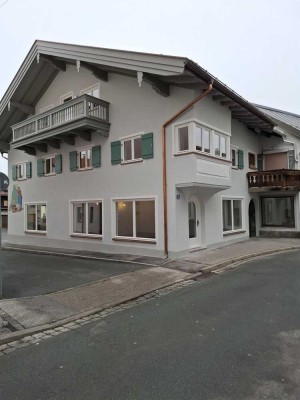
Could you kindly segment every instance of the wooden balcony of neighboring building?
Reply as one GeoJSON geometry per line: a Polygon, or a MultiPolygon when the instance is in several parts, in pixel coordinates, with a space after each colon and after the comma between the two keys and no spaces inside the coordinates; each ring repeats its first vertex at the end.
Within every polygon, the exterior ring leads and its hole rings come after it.
{"type": "Polygon", "coordinates": [[[108,136],[110,127],[109,118],[109,103],[98,98],[85,94],[40,114],[35,115],[19,123],[12,126],[13,133],[11,147],[23,150],[30,154],[35,154],[36,149],[41,151],[46,152],[49,145],[55,148],[59,148],[61,142],[65,142],[69,144],[75,144],[75,137],[79,136],[86,140],[91,140],[91,133],[95,132],[104,136],[108,136]]]}
{"type": "Polygon", "coordinates": [[[261,171],[251,172],[247,173],[249,192],[277,191],[300,191],[300,170],[280,169],[282,170],[261,171]]]}

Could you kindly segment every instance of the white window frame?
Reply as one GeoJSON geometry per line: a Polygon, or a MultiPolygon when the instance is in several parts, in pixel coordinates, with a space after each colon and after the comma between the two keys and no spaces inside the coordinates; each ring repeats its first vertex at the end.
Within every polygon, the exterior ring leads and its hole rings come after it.
{"type": "Polygon", "coordinates": [[[55,162],[54,165],[54,171],[49,172],[51,173],[46,173],[46,166],[47,160],[50,160],[50,163],[52,167],[52,162],[51,160],[54,159],[55,160],[56,155],[54,154],[55,155],[51,155],[44,157],[44,176],[52,176],[56,175],[55,168],[55,162]]]}
{"type": "Polygon", "coordinates": [[[65,104],[64,101],[66,98],[71,97],[72,97],[72,99],[74,98],[73,91],[70,91],[70,92],[63,94],[65,95],[60,96],[60,102],[61,106],[63,104],[65,104]]]}
{"type": "Polygon", "coordinates": [[[157,203],[157,196],[140,196],[138,197],[125,197],[113,198],[111,204],[112,208],[111,210],[112,216],[111,221],[112,225],[111,227],[111,231],[113,235],[112,239],[115,240],[136,242],[140,242],[152,244],[157,244],[158,231],[157,233],[158,226],[157,203]],[[148,238],[136,237],[136,213],[135,202],[138,201],[154,201],[155,236],[155,238],[148,238]],[[133,209],[133,236],[117,236],[117,202],[123,202],[122,201],[127,202],[131,201],[134,202],[133,209]]]}
{"type": "Polygon", "coordinates": [[[230,150],[230,154],[231,160],[232,162],[232,151],[236,152],[235,153],[235,164],[232,163],[232,168],[237,169],[238,169],[238,148],[234,146],[231,146],[230,150]]]}
{"type": "Polygon", "coordinates": [[[104,219],[103,221],[104,210],[103,212],[104,207],[103,205],[104,203],[102,198],[98,198],[96,199],[90,199],[74,200],[70,200],[69,203],[69,222],[70,220],[69,228],[70,236],[74,236],[92,238],[97,238],[101,239],[103,238],[104,226],[104,219]],[[100,234],[78,233],[74,232],[73,207],[74,203],[75,204],[82,204],[80,203],[85,203],[85,224],[86,232],[88,232],[89,217],[88,214],[88,204],[91,203],[101,203],[102,206],[101,211],[101,217],[102,227],[101,225],[102,234],[100,234]]]}
{"type": "Polygon", "coordinates": [[[233,197],[235,196],[228,197],[222,196],[221,200],[222,200],[221,204],[222,210],[222,230],[223,236],[231,235],[232,234],[245,232],[244,223],[244,197],[233,197]],[[232,230],[228,231],[224,231],[223,220],[223,202],[224,200],[231,201],[231,214],[232,230]],[[241,228],[237,229],[234,229],[234,223],[233,204],[233,200],[237,200],[241,202],[241,228]]]}
{"type": "Polygon", "coordinates": [[[220,160],[225,160],[229,161],[231,159],[230,144],[230,134],[218,128],[214,127],[196,119],[191,120],[183,121],[177,124],[173,125],[173,146],[174,154],[177,155],[188,153],[192,153],[201,154],[208,156],[213,157],[220,160]],[[196,149],[196,143],[195,128],[196,126],[209,131],[209,146],[210,152],[205,151],[196,149]],[[189,147],[187,150],[180,150],[179,145],[179,128],[185,127],[186,125],[189,131],[188,135],[189,147]],[[220,150],[220,155],[215,155],[215,151],[213,139],[215,133],[220,136],[220,148],[221,146],[221,137],[225,137],[225,143],[226,157],[221,157],[221,147],[220,150]]]}
{"type": "Polygon", "coordinates": [[[92,162],[92,145],[88,145],[90,146],[87,146],[80,148],[77,149],[77,171],[84,171],[93,169],[92,162]],[[85,167],[81,168],[80,165],[80,154],[85,151],[89,151],[88,150],[90,151],[90,166],[87,166],[87,157],[85,157],[85,167]]]}
{"type": "MultiPolygon", "coordinates": [[[[25,213],[24,212],[25,217],[24,224],[24,231],[27,233],[34,233],[44,235],[48,234],[47,233],[48,214],[48,209],[47,202],[45,201],[39,201],[37,202],[28,202],[24,203],[25,213]],[[35,205],[37,210],[37,207],[39,205],[44,205],[46,208],[46,229],[45,231],[37,230],[38,229],[34,230],[27,229],[27,206],[31,206],[29,205],[35,205]]],[[[36,228],[37,226],[37,211],[36,212],[36,228]]]]}
{"type": "Polygon", "coordinates": [[[257,170],[257,154],[251,151],[248,151],[248,168],[252,170],[257,170]],[[254,156],[255,164],[254,166],[250,166],[250,158],[249,156],[250,154],[254,156]]]}
{"type": "Polygon", "coordinates": [[[97,97],[98,96],[93,96],[93,97],[101,99],[100,98],[100,84],[98,83],[99,84],[92,85],[86,88],[82,89],[80,93],[81,95],[88,94],[90,93],[87,93],[94,90],[98,90],[99,96],[97,97]]]}
{"type": "MultiPolygon", "coordinates": [[[[141,132],[139,133],[134,134],[124,137],[120,138],[121,142],[121,164],[125,164],[137,162],[142,162],[143,160],[143,158],[142,157],[136,158],[134,156],[134,140],[140,138],[141,142],[143,133],[141,132]],[[131,141],[131,150],[132,158],[129,160],[125,160],[125,150],[124,152],[125,147],[124,143],[128,141],[131,141]]],[[[141,152],[142,150],[142,142],[141,144],[141,152]]]]}
{"type": "Polygon", "coordinates": [[[26,166],[27,162],[20,162],[16,164],[16,170],[17,168],[16,175],[16,180],[19,181],[27,180],[26,173],[26,166]],[[22,168],[23,170],[23,175],[21,178],[19,175],[19,168],[22,168]]]}

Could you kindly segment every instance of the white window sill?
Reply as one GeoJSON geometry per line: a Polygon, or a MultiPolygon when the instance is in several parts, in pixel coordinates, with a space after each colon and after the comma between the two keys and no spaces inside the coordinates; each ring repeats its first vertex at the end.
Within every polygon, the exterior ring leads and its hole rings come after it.
{"type": "Polygon", "coordinates": [[[89,234],[75,233],[70,234],[71,237],[75,237],[89,239],[96,239],[101,240],[103,239],[103,235],[89,234]]]}
{"type": "Polygon", "coordinates": [[[51,173],[47,174],[44,174],[45,177],[54,176],[57,174],[55,173],[51,173]]]}
{"type": "Polygon", "coordinates": [[[205,157],[220,161],[226,162],[231,164],[232,162],[226,158],[218,156],[212,155],[214,154],[199,151],[193,150],[187,150],[185,151],[181,151],[174,154],[174,156],[179,156],[192,154],[201,155],[205,156],[205,157]]]}
{"type": "Polygon", "coordinates": [[[223,232],[223,236],[235,235],[236,234],[244,233],[247,231],[243,229],[238,229],[240,230],[229,231],[223,232]]]}
{"type": "Polygon", "coordinates": [[[133,237],[127,237],[115,236],[117,237],[113,237],[112,240],[117,241],[132,242],[143,243],[156,244],[156,239],[139,238],[133,237]]]}
{"type": "Polygon", "coordinates": [[[232,169],[234,169],[238,170],[238,166],[232,165],[232,169]]]}
{"type": "Polygon", "coordinates": [[[24,181],[28,179],[25,177],[23,178],[17,178],[17,181],[24,181]]]}
{"type": "Polygon", "coordinates": [[[138,163],[143,162],[143,159],[139,158],[141,159],[137,159],[124,161],[121,162],[121,165],[131,164],[134,163],[138,163]]]}
{"type": "Polygon", "coordinates": [[[93,167],[87,167],[85,168],[79,168],[76,170],[77,172],[88,171],[93,169],[93,167]]]}
{"type": "Polygon", "coordinates": [[[47,231],[43,231],[31,230],[25,230],[25,233],[28,234],[33,234],[42,235],[46,235],[47,233],[47,231]]]}

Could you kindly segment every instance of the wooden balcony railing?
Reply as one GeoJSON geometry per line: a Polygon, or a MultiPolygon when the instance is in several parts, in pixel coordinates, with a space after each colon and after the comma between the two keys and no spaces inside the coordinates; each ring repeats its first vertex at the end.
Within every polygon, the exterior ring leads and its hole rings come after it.
{"type": "Polygon", "coordinates": [[[265,187],[272,188],[270,187],[281,189],[279,188],[286,189],[293,189],[300,190],[300,170],[291,170],[283,169],[281,170],[263,171],[251,172],[247,173],[248,185],[249,188],[261,188],[265,187]]]}
{"type": "Polygon", "coordinates": [[[86,94],[71,100],[59,106],[55,107],[48,111],[31,117],[22,122],[12,126],[13,134],[13,142],[21,140],[30,136],[33,136],[43,132],[43,133],[52,129],[77,120],[86,117],[109,123],[109,104],[110,103],[86,94]]]}

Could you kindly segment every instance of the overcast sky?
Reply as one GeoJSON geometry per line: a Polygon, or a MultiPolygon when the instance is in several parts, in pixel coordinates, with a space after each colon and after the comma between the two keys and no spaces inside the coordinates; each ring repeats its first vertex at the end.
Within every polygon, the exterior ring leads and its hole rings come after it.
{"type": "MultiPolygon", "coordinates": [[[[64,42],[175,55],[186,56],[194,60],[229,86],[250,101],[282,109],[300,114],[299,104],[300,82],[300,65],[299,61],[300,47],[300,0],[253,0],[249,1],[237,0],[104,0],[50,0],[0,0],[0,99],[2,97],[35,39],[64,42]]],[[[0,159],[0,168],[6,168],[0,159]]]]}

